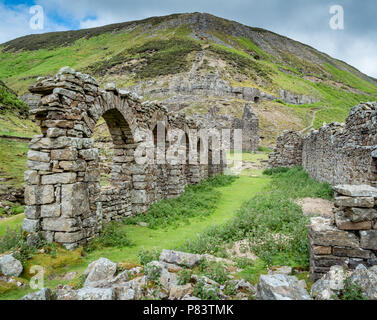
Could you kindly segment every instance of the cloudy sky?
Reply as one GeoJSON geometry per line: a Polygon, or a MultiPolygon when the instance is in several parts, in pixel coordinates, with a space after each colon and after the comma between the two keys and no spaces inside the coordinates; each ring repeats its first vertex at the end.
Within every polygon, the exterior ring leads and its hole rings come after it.
{"type": "Polygon", "coordinates": [[[369,75],[377,78],[377,0],[310,0],[189,0],[93,0],[0,0],[0,44],[26,34],[94,27],[119,22],[142,19],[147,17],[186,12],[206,12],[251,26],[264,28],[289,37],[312,46],[334,57],[345,61],[369,75]],[[344,30],[332,30],[329,23],[331,18],[330,7],[338,4],[344,8],[344,30]],[[32,16],[29,9],[34,5],[41,5],[44,11],[44,30],[32,30],[29,23],[32,16]]]}

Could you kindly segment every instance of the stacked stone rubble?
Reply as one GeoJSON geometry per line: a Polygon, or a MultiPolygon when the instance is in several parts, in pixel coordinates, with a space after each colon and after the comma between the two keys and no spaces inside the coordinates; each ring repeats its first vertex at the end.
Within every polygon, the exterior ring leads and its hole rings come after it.
{"type": "Polygon", "coordinates": [[[51,78],[41,78],[29,89],[32,93],[41,95],[41,99],[37,107],[31,110],[40,126],[42,134],[33,138],[29,145],[27,168],[25,175],[25,201],[26,205],[23,229],[31,233],[40,231],[46,240],[62,243],[70,249],[95,237],[101,229],[102,221],[119,220],[126,216],[135,215],[146,211],[152,203],[163,198],[176,197],[184,191],[185,185],[199,182],[211,172],[222,173],[222,168],[211,169],[212,164],[202,166],[185,164],[174,165],[160,164],[137,164],[133,154],[143,140],[139,133],[143,130],[153,131],[159,121],[165,124],[166,129],[175,128],[187,131],[191,128],[197,128],[197,124],[181,115],[169,114],[165,107],[156,102],[143,102],[133,94],[117,88],[114,84],[108,84],[102,91],[94,78],[66,67],[61,69],[57,75],[51,78]],[[100,188],[100,178],[99,152],[94,145],[92,137],[95,126],[100,117],[104,118],[111,134],[114,153],[110,187],[100,188]]]}
{"type": "Polygon", "coordinates": [[[334,217],[330,218],[316,217],[311,219],[309,231],[310,267],[313,279],[316,280],[329,271],[330,267],[334,265],[344,265],[352,269],[361,264],[368,266],[372,266],[377,264],[376,254],[377,252],[377,188],[366,185],[339,185],[334,187],[335,193],[335,202],[334,217]]]}

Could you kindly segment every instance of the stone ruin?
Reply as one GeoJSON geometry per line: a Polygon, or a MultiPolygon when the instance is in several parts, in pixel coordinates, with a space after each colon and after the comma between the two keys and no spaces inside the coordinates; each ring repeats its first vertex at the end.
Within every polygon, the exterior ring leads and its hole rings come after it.
{"type": "Polygon", "coordinates": [[[331,266],[336,265],[343,265],[350,269],[355,269],[360,263],[368,267],[377,265],[377,189],[368,185],[339,185],[334,187],[335,195],[335,201],[334,216],[330,218],[319,217],[311,218],[309,230],[310,268],[313,280],[316,281],[329,271],[331,266]]]}
{"type": "Polygon", "coordinates": [[[103,221],[119,220],[125,217],[145,212],[153,203],[161,199],[177,197],[183,192],[186,185],[197,183],[206,178],[223,172],[226,163],[222,161],[218,164],[211,164],[212,153],[210,143],[208,152],[209,164],[137,164],[133,153],[142,141],[139,128],[156,132],[157,123],[163,123],[165,129],[178,128],[187,133],[190,129],[200,129],[197,123],[180,113],[176,114],[168,113],[166,108],[157,102],[142,102],[135,94],[116,88],[114,84],[109,84],[101,91],[98,82],[90,76],[65,67],[53,78],[39,78],[36,84],[30,87],[29,91],[42,97],[37,107],[31,110],[41,128],[42,134],[33,138],[29,145],[27,168],[25,175],[25,201],[26,205],[23,229],[30,233],[40,232],[45,240],[60,243],[71,249],[90,240],[100,233],[103,221]],[[99,149],[94,148],[93,131],[97,122],[102,117],[104,118],[111,134],[114,151],[113,163],[111,175],[111,187],[100,187],[99,149]]]}
{"type": "Polygon", "coordinates": [[[275,150],[269,157],[269,168],[302,166],[309,174],[313,178],[319,181],[327,182],[334,186],[335,196],[335,205],[334,214],[331,218],[321,217],[312,218],[309,230],[310,267],[313,280],[317,280],[334,265],[344,265],[351,269],[360,264],[371,266],[377,264],[377,187],[377,123],[377,103],[362,103],[351,110],[345,124],[333,123],[324,126],[318,130],[313,130],[305,136],[293,131],[286,131],[278,138],[275,150]]]}
{"type": "Polygon", "coordinates": [[[309,173],[311,177],[319,181],[327,182],[333,185],[340,184],[365,184],[377,186],[377,108],[376,101],[371,103],[363,103],[353,108],[350,112],[345,124],[335,123],[331,123],[322,127],[318,130],[312,130],[308,135],[304,136],[299,133],[291,131],[286,131],[278,138],[276,147],[274,153],[270,154],[269,161],[269,168],[301,166],[309,173]]]}

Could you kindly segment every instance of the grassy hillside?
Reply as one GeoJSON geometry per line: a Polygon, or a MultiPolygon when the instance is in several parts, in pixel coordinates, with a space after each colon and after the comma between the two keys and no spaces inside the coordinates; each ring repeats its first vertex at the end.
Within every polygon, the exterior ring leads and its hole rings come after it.
{"type": "MultiPolygon", "coordinates": [[[[112,25],[91,29],[26,36],[9,42],[0,46],[0,78],[20,94],[26,92],[28,86],[40,76],[53,75],[63,66],[68,65],[80,71],[91,73],[102,82],[113,81],[120,87],[133,87],[137,86],[160,89],[180,81],[179,75],[188,78],[195,72],[196,77],[213,75],[238,87],[256,87],[267,93],[279,96],[279,89],[285,89],[295,94],[308,95],[318,100],[315,104],[298,106],[282,103],[281,99],[254,107],[262,122],[262,134],[274,137],[284,129],[302,129],[310,126],[314,110],[315,112],[314,127],[320,127],[323,122],[344,121],[349,109],[361,101],[376,100],[377,93],[376,80],[365,75],[343,62],[332,58],[308,46],[266,30],[250,27],[206,14],[194,13],[151,18],[145,20],[112,25]],[[198,63],[198,54],[202,57],[198,63]]],[[[226,96],[226,104],[217,97],[209,97],[211,104],[215,101],[223,113],[237,114],[243,102],[226,96]]],[[[188,102],[183,105],[191,112],[199,110],[207,112],[208,101],[203,97],[194,103],[188,102]]],[[[170,96],[160,97],[151,93],[146,98],[165,100],[170,96]]]]}

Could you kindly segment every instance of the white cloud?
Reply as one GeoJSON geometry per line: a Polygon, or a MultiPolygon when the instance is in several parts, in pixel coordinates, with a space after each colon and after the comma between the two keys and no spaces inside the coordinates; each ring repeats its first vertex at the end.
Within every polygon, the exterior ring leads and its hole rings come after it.
{"type": "Polygon", "coordinates": [[[31,29],[30,24],[30,20],[32,16],[29,12],[30,6],[20,5],[11,7],[7,7],[0,3],[0,44],[19,37],[31,34],[48,32],[55,31],[64,31],[69,29],[65,26],[58,24],[53,21],[45,14],[44,24],[44,28],[41,30],[35,30],[31,29]]]}

